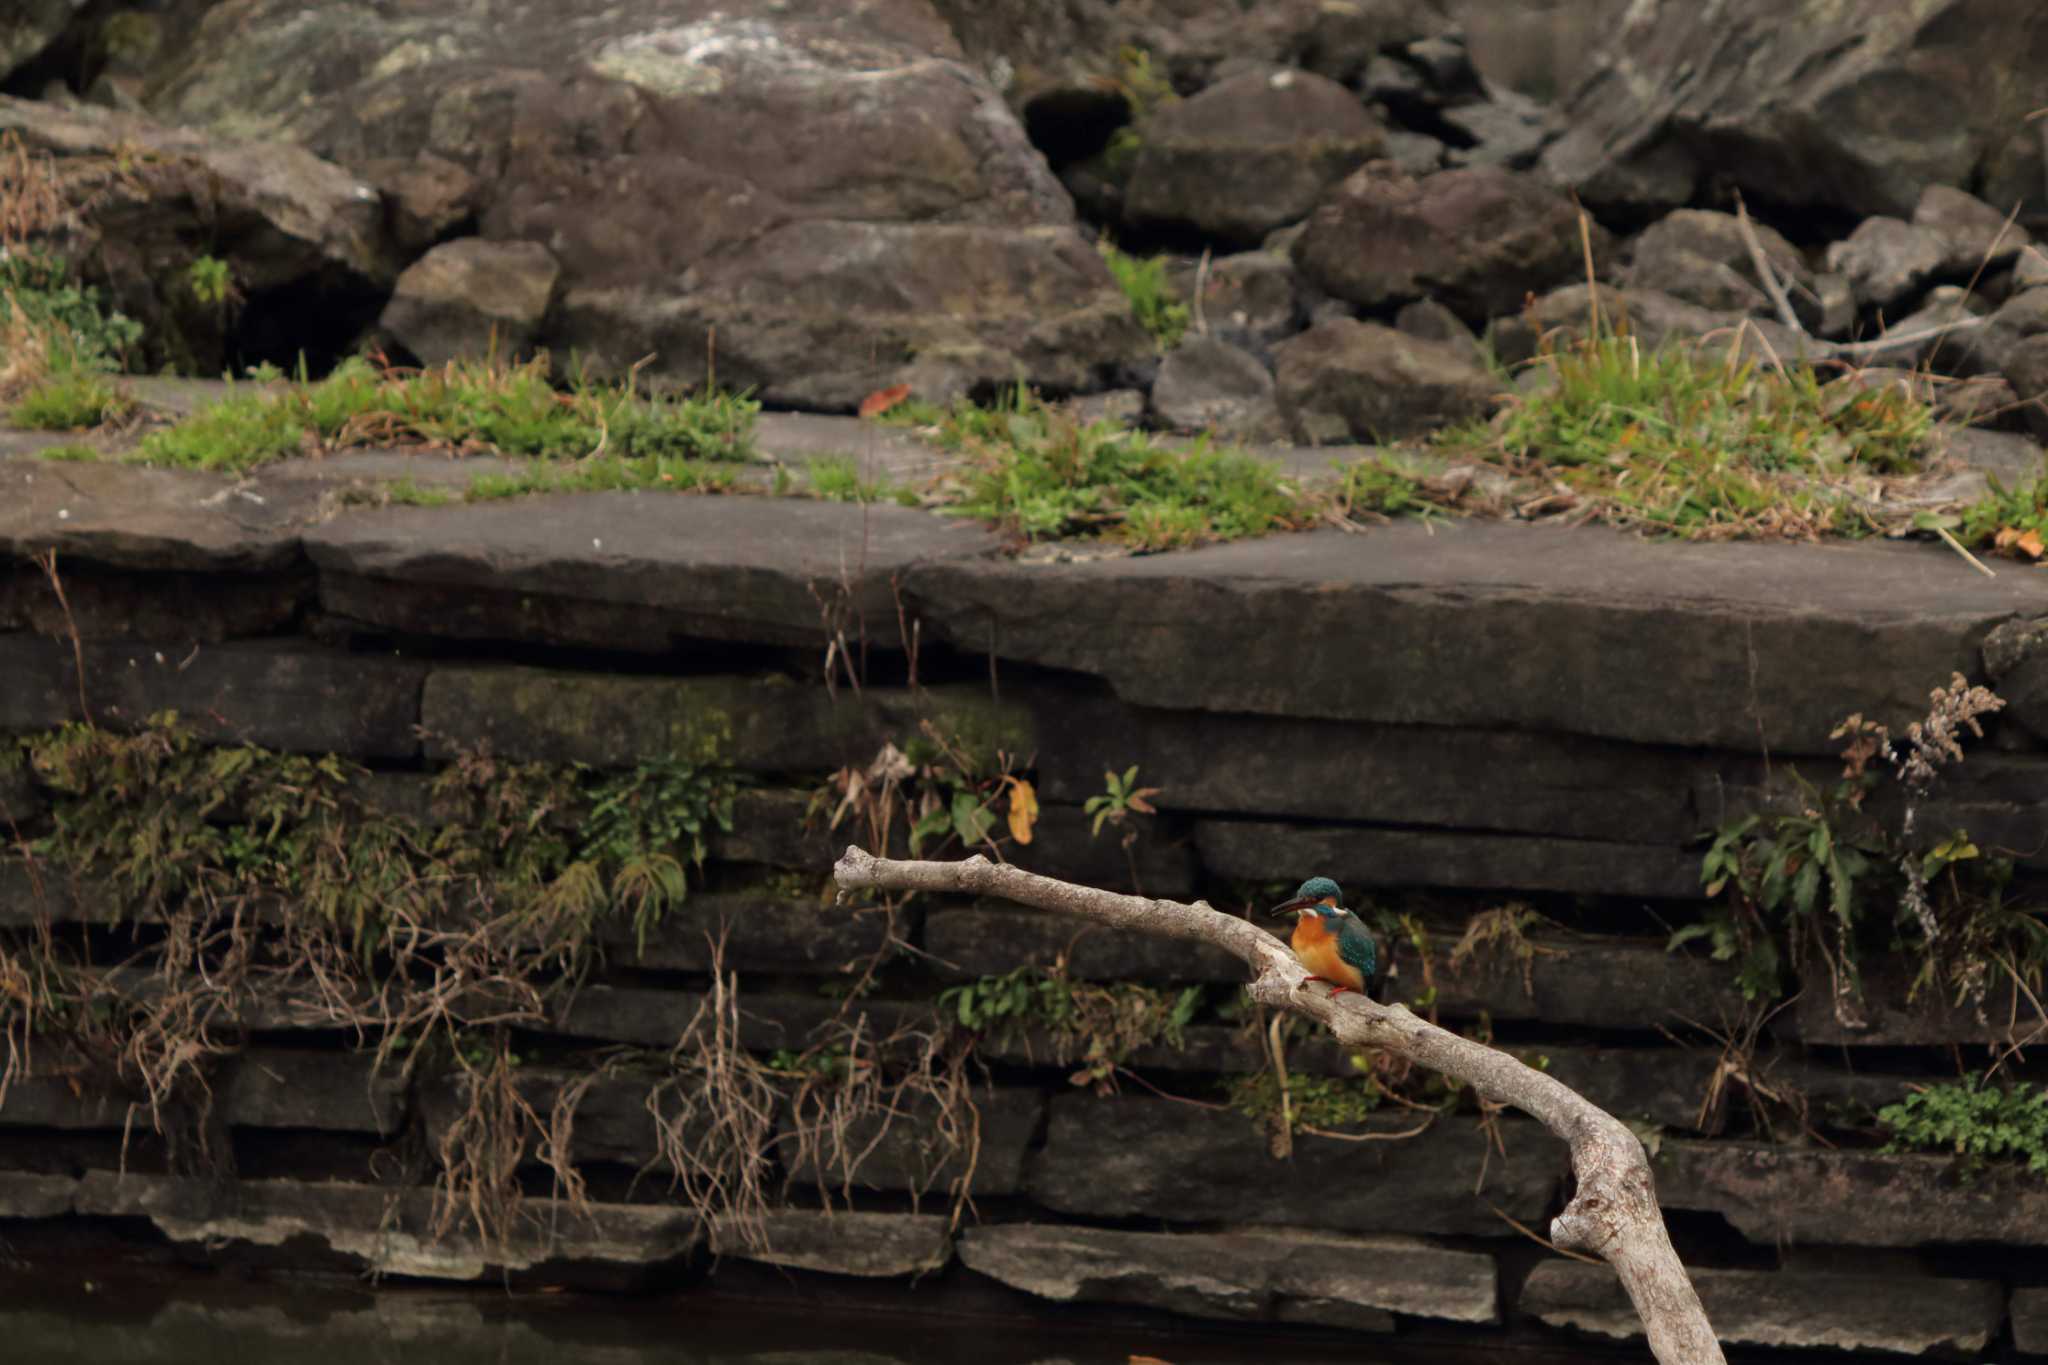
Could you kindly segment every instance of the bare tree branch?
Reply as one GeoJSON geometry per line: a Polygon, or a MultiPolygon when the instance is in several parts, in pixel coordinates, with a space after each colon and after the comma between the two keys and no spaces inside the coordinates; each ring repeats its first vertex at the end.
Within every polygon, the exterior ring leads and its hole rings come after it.
{"type": "Polygon", "coordinates": [[[1664,1365],[1715,1365],[1725,1360],[1690,1280],[1669,1241],[1642,1144],[1626,1126],[1555,1079],[1493,1048],[1438,1028],[1400,1006],[1303,989],[1307,974],[1278,938],[1251,923],[1207,906],[1118,894],[1054,880],[975,856],[956,862],[883,860],[851,845],[833,870],[841,893],[862,889],[996,896],[1029,906],[1080,915],[1118,929],[1212,944],[1242,958],[1255,974],[1245,988],[1253,1001],[1315,1018],[1342,1043],[1387,1051],[1463,1081],[1487,1100],[1513,1105],[1535,1117],[1570,1146],[1577,1192],[1551,1224],[1551,1239],[1559,1249],[1595,1254],[1612,1264],[1643,1322],[1653,1354],[1664,1365]]]}

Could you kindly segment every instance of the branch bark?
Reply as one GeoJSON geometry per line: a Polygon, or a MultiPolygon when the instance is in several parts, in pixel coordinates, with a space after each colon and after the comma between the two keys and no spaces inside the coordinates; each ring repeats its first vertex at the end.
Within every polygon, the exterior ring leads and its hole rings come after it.
{"type": "Polygon", "coordinates": [[[1724,1358],[1695,1291],[1668,1238],[1643,1145],[1626,1126],[1561,1083],[1504,1053],[1430,1024],[1402,1006],[1302,989],[1307,974],[1277,937],[1244,919],[1225,915],[1208,906],[1119,894],[1066,883],[974,856],[957,862],[883,860],[851,845],[833,869],[839,890],[914,891],[1000,897],[1025,905],[1083,916],[1114,928],[1212,944],[1239,957],[1253,970],[1246,991],[1254,1001],[1314,1018],[1344,1044],[1385,1050],[1466,1082],[1481,1096],[1525,1110],[1569,1145],[1577,1191],[1551,1225],[1551,1239],[1559,1248],[1595,1254],[1612,1264],[1643,1323],[1652,1352],[1663,1365],[1723,1365],[1724,1358]]]}

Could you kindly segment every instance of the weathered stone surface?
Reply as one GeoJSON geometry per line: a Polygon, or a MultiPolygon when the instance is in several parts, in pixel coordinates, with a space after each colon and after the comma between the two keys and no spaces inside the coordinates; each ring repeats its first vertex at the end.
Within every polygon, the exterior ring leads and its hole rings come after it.
{"type": "Polygon", "coordinates": [[[298,1051],[258,1047],[236,1056],[223,1098],[225,1119],[230,1125],[258,1128],[301,1128],[386,1135],[396,1132],[404,1118],[404,1087],[395,1065],[379,1072],[372,1052],[298,1051]]]}
{"type": "Polygon", "coordinates": [[[768,1241],[764,1248],[733,1247],[728,1254],[783,1267],[863,1277],[918,1276],[943,1267],[951,1258],[952,1242],[949,1218],[937,1215],[794,1209],[771,1210],[762,1218],[768,1241]]]}
{"type": "MultiPolygon", "coordinates": [[[[1423,296],[1438,298],[1472,323],[1517,310],[1527,293],[1544,291],[1584,272],[1577,215],[1570,201],[1532,178],[1489,167],[1449,170],[1414,180],[1387,163],[1375,163],[1353,174],[1326,196],[1293,249],[1294,260],[1312,282],[1331,295],[1370,309],[1423,296]]],[[[1596,252],[1604,254],[1607,235],[1597,225],[1592,228],[1596,252]]]]}
{"type": "MultiPolygon", "coordinates": [[[[1827,1348],[1917,1355],[1933,1352],[1975,1355],[1996,1335],[2004,1311],[2004,1287],[1990,1280],[1805,1272],[1792,1270],[1760,1271],[1696,1267],[1689,1274],[1718,1337],[1724,1344],[1784,1348],[1827,1348]]],[[[1610,1266],[1553,1259],[1541,1262],[1527,1279],[1517,1306],[1547,1324],[1619,1339],[1642,1337],[1641,1321],[1610,1266]]]]}
{"type": "Polygon", "coordinates": [[[1699,895],[1698,857],[1691,849],[1574,839],[1287,824],[1257,821],[1201,820],[1193,835],[1204,867],[1212,873],[1255,881],[1286,879],[1290,869],[1314,867],[1348,885],[1379,887],[1435,887],[1569,892],[1690,899],[1699,895]]]}
{"type": "Polygon", "coordinates": [[[23,0],[4,18],[0,18],[0,81],[4,79],[58,38],[85,4],[85,0],[23,0]]]}
{"type": "Polygon", "coordinates": [[[1143,781],[1162,788],[1155,800],[1163,809],[1277,818],[1433,826],[1456,830],[1552,834],[1576,839],[1681,844],[1723,816],[1720,806],[1703,804],[1725,780],[1727,758],[1522,731],[1383,725],[1132,707],[1104,697],[1052,696],[1032,702],[1041,715],[1038,772],[1041,798],[1077,803],[1101,791],[1099,767],[1138,765],[1143,781]],[[1499,782],[1502,772],[1516,775],[1512,785],[1499,782]]]}
{"type": "MultiPolygon", "coordinates": [[[[815,1182],[835,1192],[846,1186],[893,1192],[941,1192],[969,1171],[964,1153],[950,1150],[938,1140],[936,1106],[913,1102],[892,1118],[868,1117],[849,1123],[844,1142],[815,1153],[811,1163],[800,1160],[794,1129],[786,1117],[780,1126],[782,1151],[798,1182],[815,1182]]],[[[973,1165],[971,1193],[976,1197],[1013,1195],[1024,1191],[1026,1150],[1038,1130],[1045,1108],[1044,1096],[1037,1090],[978,1088],[969,1096],[976,1112],[973,1119],[981,1145],[973,1165]]]]}
{"type": "Polygon", "coordinates": [[[322,602],[328,610],[376,625],[464,638],[522,639],[605,644],[630,632],[578,627],[581,616],[621,608],[645,608],[629,622],[653,650],[671,649],[677,635],[823,646],[840,628],[884,646],[900,646],[892,581],[919,564],[994,554],[999,543],[987,533],[908,509],[785,499],[735,499],[601,494],[541,497],[441,508],[396,508],[342,517],[307,534],[307,551],[321,571],[322,602]]]}
{"type": "Polygon", "coordinates": [[[1278,434],[1279,418],[1274,399],[1274,378],[1257,357],[1215,337],[1190,337],[1164,357],[1150,396],[1151,407],[1163,426],[1184,431],[1212,430],[1237,439],[1255,439],[1278,434]]]}
{"type": "MultiPolygon", "coordinates": [[[[1079,1094],[1054,1098],[1046,1144],[1030,1161],[1029,1193],[1049,1210],[1099,1219],[1137,1217],[1183,1221],[1302,1226],[1348,1231],[1496,1235],[1511,1232],[1488,1205],[1489,1201],[1525,1223],[1543,1216],[1564,1165],[1564,1148],[1529,1123],[1506,1123],[1507,1158],[1485,1158],[1486,1137],[1466,1119],[1449,1119],[1417,1139],[1357,1144],[1306,1135],[1296,1139],[1291,1164],[1274,1160],[1260,1127],[1235,1112],[1200,1110],[1162,1100],[1103,1099],[1079,1094]],[[1473,1192],[1482,1164],[1487,1168],[1484,1187],[1473,1192]]],[[[1390,1131],[1414,1126],[1406,1121],[1372,1125],[1390,1131]]]]}
{"type": "Polygon", "coordinates": [[[1199,981],[1242,982],[1248,971],[1240,959],[1213,947],[1150,935],[1114,931],[1084,919],[1040,911],[978,906],[931,911],[926,917],[924,947],[944,973],[955,978],[1000,975],[1026,963],[1047,966],[1064,957],[1073,976],[1090,980],[1199,981]]]}
{"type": "Polygon", "coordinates": [[[533,242],[494,242],[472,236],[436,245],[400,274],[379,323],[429,367],[460,358],[508,357],[525,353],[540,330],[561,271],[547,247],[533,242]]]}
{"type": "Polygon", "coordinates": [[[700,0],[667,0],[625,9],[595,0],[399,13],[357,8],[306,10],[288,0],[259,0],[207,15],[151,84],[151,107],[185,123],[293,139],[353,167],[430,153],[474,173],[479,236],[546,243],[562,264],[562,295],[537,343],[581,354],[596,373],[622,373],[653,352],[646,377],[697,384],[714,361],[718,380],[793,406],[851,408],[868,391],[905,379],[933,398],[972,384],[1024,380],[1054,388],[1097,388],[1150,350],[1100,257],[1074,228],[1071,204],[1000,98],[924,0],[888,0],[854,9],[815,2],[756,14],[700,0]]]}
{"type": "Polygon", "coordinates": [[[967,1230],[959,1245],[963,1264],[1015,1288],[1060,1303],[1099,1302],[1133,1304],[1204,1318],[1311,1323],[1360,1330],[1391,1331],[1394,1314],[1480,1323],[1498,1321],[1496,1271],[1490,1255],[1444,1249],[1418,1239],[1402,1237],[1348,1237],[1319,1233],[1257,1230],[1208,1234],[1147,1233],[1029,1223],[982,1225],[967,1230]]]}
{"type": "Polygon", "coordinates": [[[1924,6],[1847,7],[1828,0],[1742,0],[1710,9],[1682,4],[1636,5],[1620,15],[1594,71],[1567,105],[1572,128],[1543,158],[1546,171],[1596,202],[1668,207],[1685,202],[1708,169],[1765,202],[1838,208],[1866,214],[1910,214],[1926,184],[1966,182],[2034,108],[2027,83],[1988,79],[1985,73],[2039,69],[2046,42],[2032,12],[1985,0],[1924,6]]]}
{"type": "Polygon", "coordinates": [[[1276,348],[1276,384],[1282,412],[1297,439],[1306,444],[1389,443],[1487,415],[1502,390],[1499,381],[1482,368],[1472,348],[1425,340],[1387,327],[1346,318],[1325,320],[1276,348]]]}
{"type": "Polygon", "coordinates": [[[410,258],[426,250],[475,213],[481,186],[476,176],[463,166],[426,150],[411,156],[365,161],[358,169],[385,196],[393,237],[400,251],[410,258]]]}
{"type": "Polygon", "coordinates": [[[146,1217],[172,1242],[216,1244],[233,1240],[270,1248],[300,1237],[313,1237],[375,1272],[447,1280],[478,1280],[498,1270],[521,1270],[553,1260],[655,1266],[687,1256],[701,1240],[695,1219],[679,1208],[595,1203],[573,1211],[565,1201],[530,1198],[507,1240],[488,1244],[464,1231],[436,1238],[431,1233],[437,1199],[431,1190],[289,1180],[213,1181],[90,1170],[78,1184],[74,1212],[91,1217],[146,1217]]]}
{"type": "MultiPolygon", "coordinates": [[[[1714,311],[1768,316],[1775,308],[1758,279],[1736,215],[1714,211],[1682,209],[1660,218],[1633,241],[1633,259],[1627,277],[1631,290],[1653,290],[1714,311]]],[[[1812,274],[1796,247],[1768,225],[1752,224],[1752,230],[1781,282],[1811,288],[1812,274]]]]}
{"type": "Polygon", "coordinates": [[[237,491],[232,477],[191,471],[146,469],[117,463],[75,462],[55,465],[35,460],[0,459],[0,554],[24,556],[55,549],[62,565],[72,560],[159,572],[269,572],[284,569],[297,554],[296,523],[309,512],[317,490],[294,495],[275,489],[256,499],[237,491]]]}
{"type": "Polygon", "coordinates": [[[916,733],[919,719],[930,718],[974,752],[1031,751],[1029,713],[990,702],[986,687],[963,685],[920,690],[872,689],[835,695],[822,686],[779,676],[711,675],[657,679],[514,667],[437,667],[427,676],[420,713],[431,755],[448,756],[486,743],[498,754],[518,759],[626,768],[649,758],[674,757],[690,761],[723,761],[754,771],[809,772],[871,761],[884,743],[916,733]]]}
{"type": "Polygon", "coordinates": [[[288,626],[314,595],[310,575],[285,569],[257,575],[105,571],[88,564],[65,564],[58,571],[64,594],[61,603],[40,569],[0,573],[0,629],[15,624],[50,638],[68,638],[74,627],[82,639],[117,638],[214,644],[233,637],[273,634],[288,626]]]}
{"type": "Polygon", "coordinates": [[[2015,1346],[2021,1351],[2034,1354],[2048,1354],[2048,1288],[2030,1287],[2016,1287],[2012,1293],[2009,1305],[2015,1346]]]}
{"type": "MultiPolygon", "coordinates": [[[[292,643],[229,644],[185,650],[107,641],[84,646],[84,697],[97,723],[133,729],[158,712],[171,710],[202,739],[309,753],[334,753],[357,758],[408,758],[419,753],[420,690],[425,666],[398,659],[329,652],[292,643]]],[[[78,719],[81,690],[70,644],[19,635],[0,638],[0,729],[42,730],[78,719]]]]}
{"type": "MultiPolygon", "coordinates": [[[[1882,961],[1870,965],[1861,975],[1861,993],[1838,1012],[1823,967],[1798,1001],[1793,1015],[1801,1038],[1816,1046],[1907,1046],[2005,1042],[2029,1034],[2037,1022],[2032,1005],[2005,979],[1989,984],[1981,1009],[1969,1002],[1956,1003],[1951,991],[1940,988],[1913,989],[1914,973],[1882,961]]],[[[1970,821],[1966,814],[1952,808],[1922,811],[1931,828],[1964,828],[1995,849],[2003,845],[2000,828],[1985,820],[1970,821]]],[[[2043,817],[2037,813],[2034,824],[2039,828],[2043,817]]]]}
{"type": "MultiPolygon", "coordinates": [[[[1533,1020],[1598,1028],[1641,1030],[1690,1019],[1722,1026],[1740,1016],[1741,1001],[1728,966],[1703,956],[1667,952],[1662,944],[1604,936],[1599,938],[1537,938],[1526,985],[1519,963],[1482,956],[1460,969],[1440,960],[1435,967],[1437,1008],[1454,1017],[1469,1018],[1484,1012],[1499,1020],[1533,1020]]],[[[1392,999],[1413,1000],[1425,990],[1422,971],[1403,948],[1394,957],[1398,974],[1388,988],[1392,999]]]]}
{"type": "Polygon", "coordinates": [[[2028,1247],[2048,1245],[2048,1188],[2023,1170],[1995,1171],[1965,1181],[1950,1158],[1728,1142],[1665,1141],[1654,1161],[1659,1198],[1664,1207],[1718,1212],[1752,1242],[1907,1247],[1950,1243],[2001,1242],[2028,1247]]]}
{"type": "Polygon", "coordinates": [[[1187,99],[1164,104],[1137,127],[1141,141],[1125,196],[1125,218],[1135,226],[1188,228],[1236,245],[1255,245],[1267,231],[1308,216],[1327,186],[1343,178],[1381,150],[1381,127],[1356,96],[1333,80],[1305,71],[1283,68],[1270,71],[1248,71],[1224,80],[1187,99]]]}
{"type": "Polygon", "coordinates": [[[2002,375],[2012,386],[2027,426],[2037,438],[2048,441],[2048,332],[2022,338],[2007,352],[2002,375]]]}
{"type": "Polygon", "coordinates": [[[1923,190],[1912,214],[1913,225],[1936,232],[1946,248],[1943,272],[1960,275],[2010,264],[2033,239],[2027,229],[2016,222],[2007,222],[2007,213],[1960,189],[1944,184],[1930,184],[1923,190]]]}
{"type": "Polygon", "coordinates": [[[1829,269],[1845,274],[1862,303],[1889,311],[1909,304],[1946,264],[1950,245],[1936,231],[1890,217],[1876,215],[1861,222],[1848,238],[1829,246],[1826,259],[1829,269]]]}
{"type": "Polygon", "coordinates": [[[1676,341],[1702,341],[1714,347],[1717,355],[1736,345],[1744,358],[1760,362],[1810,356],[1813,348],[1800,336],[1773,319],[1709,310],[1656,290],[1637,288],[1624,290],[1575,284],[1545,294],[1519,315],[1497,319],[1492,331],[1496,352],[1503,363],[1518,364],[1537,354],[1541,338],[1548,337],[1554,345],[1562,346],[1585,336],[1589,323],[1589,304],[1596,297],[1603,326],[1623,328],[1649,351],[1676,341]]]}
{"type": "MultiPolygon", "coordinates": [[[[38,790],[32,785],[24,768],[19,766],[0,765],[0,825],[22,826],[30,823],[43,811],[43,800],[38,790]]],[[[0,921],[8,916],[8,871],[14,864],[0,862],[0,921]]]]}
{"type": "MultiPolygon", "coordinates": [[[[0,97],[0,131],[19,136],[32,156],[52,156],[63,166],[73,215],[47,243],[108,287],[115,306],[144,326],[136,360],[149,364],[173,361],[198,370],[217,369],[225,355],[225,313],[194,307],[185,272],[204,254],[229,262],[235,287],[260,316],[269,292],[298,289],[326,305],[314,327],[345,334],[365,309],[361,300],[389,283],[397,268],[376,191],[341,168],[292,145],[211,135],[193,128],[164,126],[136,112],[0,97]]],[[[293,318],[301,337],[309,318],[293,318]]]]}
{"type": "MultiPolygon", "coordinates": [[[[1987,634],[1983,648],[1984,664],[1993,687],[2006,702],[2006,713],[2039,739],[2048,740],[2048,616],[2010,620],[1987,634]]],[[[2035,464],[2039,474],[2039,456],[2037,451],[2035,464]]],[[[2009,488],[2023,486],[2018,483],[2008,483],[2009,488]]]]}
{"type": "Polygon", "coordinates": [[[711,967],[710,939],[721,940],[724,970],[776,972],[835,972],[880,950],[886,941],[886,918],[877,910],[835,905],[829,898],[795,896],[764,890],[749,892],[694,892],[681,904],[670,907],[639,948],[632,925],[614,922],[605,929],[605,942],[616,962],[646,969],[702,971],[711,967]]]}
{"type": "Polygon", "coordinates": [[[1264,357],[1274,343],[1299,331],[1306,312],[1305,286],[1285,252],[1261,249],[1216,257],[1205,272],[1189,271],[1173,277],[1192,298],[1199,274],[1202,315],[1211,336],[1264,357]]]}
{"type": "Polygon", "coordinates": [[[0,1173],[0,1217],[25,1219],[60,1217],[71,1213],[80,1181],[72,1175],[7,1171],[0,1173]]]}
{"type": "Polygon", "coordinates": [[[1986,580],[1952,557],[1909,545],[1656,544],[1603,532],[1460,521],[1444,527],[1396,526],[1361,536],[1317,531],[1179,553],[1070,564],[963,564],[914,573],[907,584],[932,627],[968,648],[1100,676],[1133,705],[1430,725],[1516,728],[1751,751],[1761,741],[1775,753],[1826,752],[1828,732],[1851,710],[1897,728],[1924,714],[1927,690],[1955,672],[1975,673],[1981,637],[2009,615],[2038,613],[2038,588],[2021,574],[1986,580]],[[1290,622],[1285,667],[1216,668],[1215,659],[1268,659],[1276,620],[1290,622]],[[1802,585],[1796,602],[1782,590],[1795,577],[1802,585]]]}

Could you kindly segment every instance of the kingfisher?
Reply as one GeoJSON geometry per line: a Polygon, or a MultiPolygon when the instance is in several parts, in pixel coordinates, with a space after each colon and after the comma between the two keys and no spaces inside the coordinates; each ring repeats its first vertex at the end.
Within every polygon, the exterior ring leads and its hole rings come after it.
{"type": "Polygon", "coordinates": [[[1296,958],[1312,974],[1300,984],[1318,980],[1331,984],[1335,995],[1350,990],[1372,997],[1373,991],[1385,978],[1376,940],[1357,917],[1341,905],[1341,890],[1335,881],[1319,876],[1304,881],[1293,898],[1270,909],[1271,916],[1294,915],[1295,923],[1290,942],[1296,958]]]}

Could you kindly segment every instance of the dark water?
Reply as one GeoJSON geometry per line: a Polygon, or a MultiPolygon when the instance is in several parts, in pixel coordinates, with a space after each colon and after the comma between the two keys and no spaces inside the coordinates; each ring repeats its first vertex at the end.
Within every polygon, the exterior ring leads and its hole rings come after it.
{"type": "Polygon", "coordinates": [[[1082,1315],[1074,1324],[991,1321],[935,1315],[850,1313],[797,1302],[712,1303],[699,1296],[625,1300],[567,1294],[514,1296],[486,1291],[351,1291],[274,1282],[235,1289],[32,1282],[0,1278],[0,1360],[10,1365],[541,1365],[1127,1365],[1137,1357],[1188,1365],[1403,1365],[1413,1361],[1466,1365],[1495,1361],[1543,1365],[1580,1357],[1512,1350],[1399,1349],[1365,1335],[1309,1347],[1283,1346],[1243,1328],[1219,1334],[1153,1332],[1105,1325],[1082,1315]]]}

